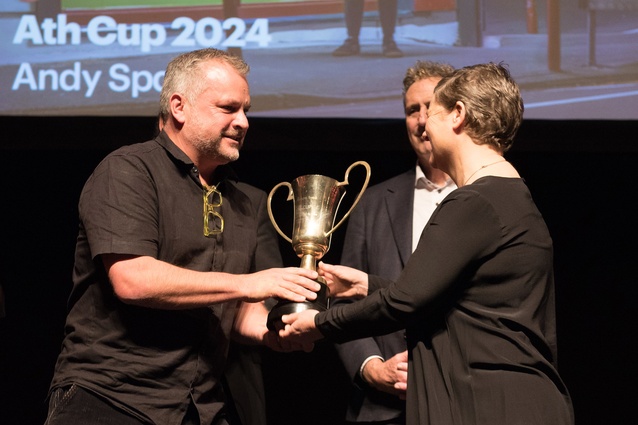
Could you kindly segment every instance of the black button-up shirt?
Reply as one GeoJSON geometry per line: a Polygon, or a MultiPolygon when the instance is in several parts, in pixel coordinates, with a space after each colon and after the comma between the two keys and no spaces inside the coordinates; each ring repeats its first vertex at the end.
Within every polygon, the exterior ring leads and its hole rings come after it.
{"type": "Polygon", "coordinates": [[[162,132],[156,139],[118,149],[104,159],[89,178],[82,192],[79,204],[80,226],[76,249],[73,283],[62,351],[58,359],[51,388],[75,383],[104,397],[135,416],[159,424],[179,424],[192,398],[197,407],[203,424],[210,423],[224,402],[220,379],[224,369],[231,329],[238,302],[222,303],[211,307],[182,310],[162,310],[124,304],[115,296],[99,256],[111,253],[149,256],[190,270],[247,273],[271,267],[279,267],[282,263],[275,232],[266,212],[266,194],[262,191],[218,173],[218,187],[224,197],[221,212],[225,221],[225,232],[212,238],[205,237],[203,231],[203,188],[199,180],[197,169],[189,158],[162,132]]]}

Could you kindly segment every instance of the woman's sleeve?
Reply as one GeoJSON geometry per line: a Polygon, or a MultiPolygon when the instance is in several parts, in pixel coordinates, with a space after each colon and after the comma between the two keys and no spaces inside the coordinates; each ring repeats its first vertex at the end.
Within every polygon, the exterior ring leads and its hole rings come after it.
{"type": "MultiPolygon", "coordinates": [[[[475,191],[456,191],[454,196],[448,197],[435,213],[424,230],[417,248],[406,265],[397,282],[371,293],[365,298],[354,303],[333,308],[316,316],[315,323],[324,335],[336,341],[343,341],[368,336],[379,335],[404,328],[415,315],[422,316],[436,312],[467,285],[481,260],[496,250],[500,241],[501,227],[492,206],[475,191]]],[[[373,281],[374,286],[382,283],[373,281]]]]}

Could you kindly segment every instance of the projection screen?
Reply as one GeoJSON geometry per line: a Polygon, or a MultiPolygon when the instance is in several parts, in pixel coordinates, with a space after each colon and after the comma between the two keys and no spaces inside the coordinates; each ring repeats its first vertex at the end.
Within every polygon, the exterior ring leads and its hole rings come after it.
{"type": "Polygon", "coordinates": [[[47,116],[155,116],[165,65],[180,52],[207,47],[229,50],[242,57],[251,65],[250,80],[252,103],[251,116],[302,117],[394,118],[403,116],[401,101],[403,74],[418,60],[442,61],[457,67],[489,61],[506,63],[523,90],[527,119],[635,119],[638,114],[638,87],[635,80],[638,61],[638,0],[526,0],[398,0],[394,38],[404,56],[396,58],[384,57],[381,47],[383,37],[376,0],[364,0],[363,24],[359,36],[361,51],[356,56],[336,57],[332,53],[346,38],[343,0],[3,0],[0,10],[0,115],[47,116]]]}

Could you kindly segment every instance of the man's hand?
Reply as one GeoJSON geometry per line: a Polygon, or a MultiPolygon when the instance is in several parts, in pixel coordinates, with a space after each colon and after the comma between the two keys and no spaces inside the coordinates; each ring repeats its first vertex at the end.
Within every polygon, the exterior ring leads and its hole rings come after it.
{"type": "Polygon", "coordinates": [[[152,308],[171,309],[182,309],[204,307],[223,302],[238,300],[249,302],[257,302],[272,298],[286,299],[295,302],[302,302],[308,300],[315,300],[322,285],[315,281],[318,277],[318,271],[294,267],[282,268],[274,268],[250,274],[237,274],[221,272],[205,272],[186,269],[148,256],[137,256],[117,254],[105,254],[101,257],[116,296],[124,303],[152,308]]]}
{"type": "Polygon", "coordinates": [[[246,294],[243,300],[249,302],[254,302],[263,300],[269,298],[277,298],[289,300],[295,302],[300,302],[316,299],[317,293],[321,287],[315,280],[318,276],[317,271],[294,267],[278,268],[269,269],[246,275],[242,275],[247,283],[244,287],[246,288],[246,294]]]}
{"type": "Polygon", "coordinates": [[[407,387],[407,383],[408,355],[407,350],[397,354],[385,361],[375,358],[367,362],[362,372],[362,376],[363,380],[376,390],[395,395],[402,399],[405,399],[407,387]]]}
{"type": "Polygon", "coordinates": [[[282,338],[278,335],[278,331],[269,331],[263,335],[263,343],[269,348],[275,351],[280,352],[284,352],[301,351],[310,352],[314,349],[314,344],[306,344],[298,343],[290,339],[282,338]]]}

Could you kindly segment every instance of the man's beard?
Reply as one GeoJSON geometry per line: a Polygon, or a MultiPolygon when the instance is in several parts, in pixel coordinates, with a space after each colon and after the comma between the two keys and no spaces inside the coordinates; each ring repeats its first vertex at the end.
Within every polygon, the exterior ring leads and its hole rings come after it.
{"type": "Polygon", "coordinates": [[[239,149],[242,147],[240,143],[239,148],[230,150],[230,148],[225,151],[222,151],[222,140],[224,136],[221,135],[213,139],[201,137],[193,142],[193,146],[199,151],[202,156],[209,158],[213,158],[221,160],[225,163],[234,162],[239,158],[239,149]]]}

